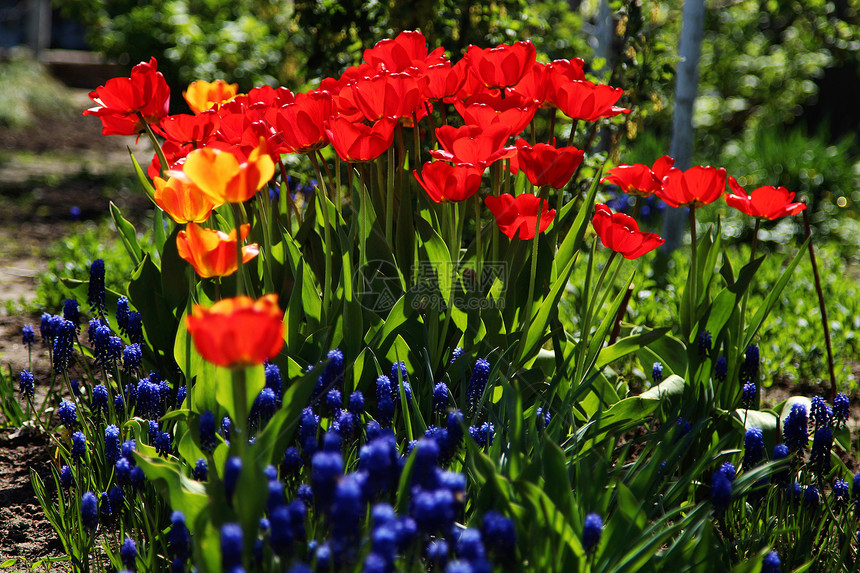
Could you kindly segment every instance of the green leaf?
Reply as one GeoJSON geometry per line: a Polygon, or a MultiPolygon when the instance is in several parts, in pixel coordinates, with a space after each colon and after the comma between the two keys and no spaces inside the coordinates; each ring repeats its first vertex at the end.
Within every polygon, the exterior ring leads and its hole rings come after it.
{"type": "Polygon", "coordinates": [[[594,207],[594,201],[598,188],[598,184],[603,172],[604,164],[595,175],[588,192],[582,203],[576,218],[562,243],[559,247],[555,259],[556,268],[562,267],[566,267],[571,260],[575,252],[581,248],[582,243],[590,218],[591,213],[594,207]]]}
{"type": "Polygon", "coordinates": [[[454,269],[447,246],[443,240],[428,222],[421,218],[416,218],[416,229],[421,240],[420,248],[425,254],[424,260],[419,260],[418,265],[429,264],[435,276],[435,283],[427,274],[428,269],[419,267],[419,274],[421,278],[430,279],[438,288],[446,306],[450,308],[453,289],[453,279],[454,269]]]}
{"type": "Polygon", "coordinates": [[[808,237],[777,281],[772,287],[768,295],[744,332],[744,340],[740,348],[747,348],[765,320],[778,299],[805,252],[812,237],[808,237]]]}
{"type": "Polygon", "coordinates": [[[686,384],[683,378],[677,375],[671,375],[657,385],[640,394],[639,398],[647,400],[658,400],[665,403],[670,410],[680,407],[686,384]]]}
{"type": "Polygon", "coordinates": [[[161,256],[161,289],[165,299],[172,309],[184,309],[189,292],[188,276],[190,264],[179,256],[176,244],[176,239],[181,227],[176,226],[163,246],[161,256]]]}
{"type": "Polygon", "coordinates": [[[761,429],[762,431],[767,451],[771,451],[778,441],[780,430],[779,419],[774,412],[755,410],[736,409],[731,414],[734,419],[747,430],[756,427],[761,429]]]}
{"type": "Polygon", "coordinates": [[[176,336],[173,349],[173,355],[178,366],[185,376],[186,381],[190,381],[196,376],[200,369],[203,361],[201,356],[194,346],[192,339],[185,326],[187,312],[184,312],[179,322],[179,327],[176,332],[176,336]]]}
{"type": "Polygon", "coordinates": [[[687,357],[686,348],[683,342],[668,333],[663,336],[653,341],[639,351],[640,360],[646,367],[658,360],[664,367],[668,367],[671,373],[677,374],[686,372],[687,362],[687,357]]]}
{"type": "Polygon", "coordinates": [[[560,508],[567,520],[571,522],[574,521],[572,492],[568,472],[568,466],[566,456],[560,447],[553,441],[544,435],[543,454],[543,476],[545,481],[543,489],[556,507],[560,508]]]}
{"type": "Polygon", "coordinates": [[[543,301],[537,314],[530,323],[523,348],[522,354],[518,357],[521,361],[530,356],[537,351],[543,340],[551,317],[557,313],[559,301],[563,293],[573,269],[574,260],[571,260],[560,274],[552,288],[543,301]]]}
{"type": "MultiPolygon", "coordinates": [[[[137,161],[130,148],[127,148],[133,164],[139,183],[150,199],[154,202],[154,198],[155,190],[148,178],[137,161]]],[[[158,209],[157,205],[155,208],[158,209]]]]}
{"type": "Polygon", "coordinates": [[[320,373],[319,368],[316,368],[312,371],[304,374],[287,388],[283,395],[281,407],[269,421],[263,431],[259,433],[252,447],[252,453],[262,460],[263,465],[270,464],[280,464],[284,452],[292,440],[302,409],[307,406],[320,373]]]}
{"type": "Polygon", "coordinates": [[[173,460],[167,460],[157,457],[153,447],[138,442],[138,450],[134,452],[137,463],[142,469],[149,482],[153,484],[163,497],[168,498],[171,508],[182,510],[188,521],[193,522],[199,513],[205,509],[209,503],[204,484],[185,476],[179,463],[173,460]]]}
{"type": "Polygon", "coordinates": [[[0,563],[0,568],[8,568],[16,564],[19,560],[19,558],[11,558],[4,561],[1,565],[0,563]]]}
{"type": "MultiPolygon", "coordinates": [[[[216,397],[218,404],[225,408],[232,420],[238,420],[236,405],[234,399],[233,384],[234,386],[233,373],[230,369],[220,367],[216,367],[215,375],[216,387],[216,397]]],[[[253,403],[259,393],[265,386],[265,374],[263,365],[256,365],[245,369],[246,385],[246,412],[250,412],[253,403]]]]}
{"type": "Polygon", "coordinates": [[[174,346],[174,336],[179,324],[172,309],[168,304],[162,293],[160,270],[148,253],[133,274],[128,288],[130,303],[139,310],[149,342],[158,350],[172,355],[174,346]]]}
{"type": "Polygon", "coordinates": [[[142,251],[138,242],[136,232],[132,224],[123,217],[119,208],[111,201],[109,206],[111,217],[123,243],[133,262],[135,267],[139,265],[142,259],[142,251]]]}
{"type": "Polygon", "coordinates": [[[614,344],[601,350],[597,361],[595,367],[599,369],[625,356],[634,352],[638,352],[641,348],[650,345],[670,331],[668,327],[657,328],[652,330],[642,327],[637,327],[631,335],[620,339],[614,344]]]}

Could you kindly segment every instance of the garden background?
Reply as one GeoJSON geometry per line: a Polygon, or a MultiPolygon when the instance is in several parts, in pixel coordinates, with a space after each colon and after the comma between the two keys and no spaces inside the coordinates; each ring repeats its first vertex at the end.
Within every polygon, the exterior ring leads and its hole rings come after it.
{"type": "MultiPolygon", "coordinates": [[[[152,204],[139,188],[124,145],[148,161],[148,142],[101,137],[99,123],[79,113],[92,104],[85,94],[111,77],[125,75],[133,64],[155,56],[173,91],[171,114],[188,111],[179,95],[192,80],[223,78],[246,90],[262,84],[283,85],[299,92],[359,61],[364,49],[403,30],[421,29],[431,47],[442,45],[458,58],[470,44],[489,46],[531,38],[541,60],[582,57],[592,78],[624,88],[629,117],[603,128],[588,164],[650,163],[670,150],[676,69],[682,18],[681,7],[669,2],[294,2],[100,2],[54,2],[55,17],[82,24],[89,48],[105,58],[69,66],[69,54],[46,46],[35,59],[23,49],[4,49],[0,69],[4,90],[0,116],[0,281],[0,349],[7,392],[31,359],[19,333],[44,311],[57,312],[69,293],[60,278],[87,279],[90,262],[104,259],[111,288],[120,291],[133,270],[107,211],[112,200],[140,230],[152,225],[152,204]]],[[[808,204],[828,314],[837,387],[856,403],[860,370],[860,165],[856,95],[860,90],[860,45],[857,2],[740,2],[706,2],[699,84],[693,118],[695,137],[692,165],[716,165],[746,177],[745,186],[783,185],[808,204]]],[[[762,407],[775,406],[791,395],[828,395],[831,380],[809,259],[803,259],[757,338],[761,354],[762,407]]],[[[1,556],[14,570],[63,553],[32,492],[25,465],[35,467],[49,481],[49,450],[31,425],[21,425],[4,406],[0,481],[1,556]]],[[[688,252],[682,248],[642,272],[626,321],[653,326],[673,323],[673,297],[685,284],[688,252]]],[[[799,216],[764,225],[759,236],[762,252],[785,253],[800,246],[804,233],[799,216]]],[[[723,204],[702,212],[706,221],[720,220],[727,243],[739,246],[739,261],[752,234],[752,224],[723,204]]],[[[613,366],[632,396],[651,386],[651,365],[634,356],[613,366]]],[[[585,274],[575,269],[559,311],[562,322],[576,325],[575,299],[585,274]]],[[[851,446],[840,455],[851,474],[857,471],[856,413],[851,415],[851,446]]],[[[757,277],[764,286],[779,277],[781,257],[767,258],[757,277]]],[[[644,224],[660,232],[662,207],[654,203],[644,224]]],[[[48,348],[34,347],[33,360],[47,364],[48,348]]],[[[601,188],[603,202],[625,200],[601,188]]]]}

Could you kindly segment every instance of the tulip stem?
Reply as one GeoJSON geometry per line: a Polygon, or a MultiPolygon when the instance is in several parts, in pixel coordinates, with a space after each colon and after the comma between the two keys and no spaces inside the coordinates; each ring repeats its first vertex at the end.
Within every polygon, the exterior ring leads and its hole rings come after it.
{"type": "Polygon", "coordinates": [[[818,299],[828,359],[828,364],[831,386],[831,392],[830,399],[833,400],[837,394],[837,386],[832,351],[830,334],[825,302],[815,256],[813,245],[811,239],[811,230],[807,210],[803,210],[802,212],[806,237],[808,240],[808,248],[815,286],[818,299]]]}
{"type": "MultiPolygon", "coordinates": [[[[760,228],[761,218],[757,217],[755,219],[755,224],[751,246],[751,250],[749,262],[752,263],[755,258],[757,243],[757,236],[760,228]]],[[[740,316],[740,326],[741,331],[742,333],[746,326],[745,321],[745,316],[750,290],[750,286],[748,285],[744,293],[740,316]]],[[[738,349],[739,352],[742,352],[746,349],[738,349]]]]}
{"type": "Polygon", "coordinates": [[[553,107],[551,110],[550,115],[549,134],[547,142],[548,144],[552,145],[554,140],[554,133],[556,121],[557,113],[557,108],[553,107]]]}
{"type": "Polygon", "coordinates": [[[242,245],[241,232],[242,218],[238,203],[231,203],[232,208],[236,233],[237,270],[236,272],[237,282],[237,295],[245,295],[245,290],[243,267],[242,245]]]}
{"type": "Polygon", "coordinates": [[[139,111],[136,113],[142,124],[160,162],[160,167],[159,174],[163,177],[168,168],[168,164],[166,158],[154,132],[148,122],[144,118],[141,112],[139,111]]]}
{"type": "Polygon", "coordinates": [[[329,222],[328,197],[324,178],[322,176],[318,160],[315,154],[312,153],[308,155],[316,171],[320,187],[317,190],[322,192],[317,194],[320,207],[323,213],[325,248],[324,246],[325,260],[322,299],[323,297],[322,320],[323,324],[327,325],[331,293],[332,269],[332,251],[333,247],[329,222]]]}
{"type": "Polygon", "coordinates": [[[477,193],[475,196],[475,217],[476,239],[476,266],[475,270],[477,279],[478,281],[482,275],[483,265],[482,225],[481,220],[480,198],[477,193]]]}
{"type": "MultiPolygon", "coordinates": [[[[592,289],[593,296],[588,298],[588,292],[583,295],[587,297],[586,311],[583,320],[580,335],[580,344],[577,362],[575,368],[575,373],[574,381],[578,384],[582,383],[587,373],[585,370],[585,361],[589,345],[589,340],[591,332],[591,324],[596,307],[602,307],[606,297],[611,287],[615,282],[619,268],[614,272],[611,280],[606,292],[601,296],[600,291],[608,271],[613,264],[618,253],[616,251],[612,251],[609,258],[601,271],[594,289],[592,289]],[[595,304],[599,296],[600,302],[595,304]]],[[[592,247],[591,256],[591,261],[593,261],[595,251],[592,247]]]]}
{"type": "Polygon", "coordinates": [[[238,434],[236,439],[237,453],[244,463],[244,454],[247,448],[249,438],[248,433],[247,379],[246,378],[246,372],[244,367],[237,367],[232,370],[234,411],[237,418],[235,422],[238,434]]]}
{"type": "MultiPolygon", "coordinates": [[[[494,196],[499,197],[501,191],[500,187],[501,169],[498,161],[491,166],[493,180],[492,189],[494,196]]],[[[499,262],[499,258],[498,253],[500,240],[498,224],[493,227],[492,248],[492,262],[499,262]]]]}
{"type": "Polygon", "coordinates": [[[291,210],[296,210],[297,218],[298,216],[297,209],[290,193],[288,178],[283,160],[279,158],[278,162],[281,174],[281,193],[286,193],[287,208],[286,213],[288,234],[292,235],[292,223],[291,210]]]}
{"type": "MultiPolygon", "coordinates": [[[[263,193],[257,193],[261,223],[263,229],[264,251],[260,253],[264,263],[264,282],[266,292],[273,292],[274,288],[272,266],[271,260],[269,255],[273,252],[272,245],[270,223],[270,218],[267,212],[267,208],[270,208],[271,202],[268,196],[268,186],[265,189],[267,195],[264,199],[263,193]]],[[[241,247],[242,240],[241,235],[237,233],[237,244],[241,247]]]]}
{"type": "Polygon", "coordinates": [[[524,325],[517,355],[519,361],[524,359],[525,346],[527,337],[532,320],[532,312],[534,291],[537,266],[538,246],[539,234],[547,187],[543,186],[538,201],[538,206],[534,232],[531,248],[531,266],[529,278],[529,286],[525,309],[520,321],[524,325]]]}
{"type": "Polygon", "coordinates": [[[691,232],[691,267],[692,269],[689,286],[691,294],[689,305],[690,319],[690,324],[691,332],[696,320],[695,316],[698,305],[698,282],[697,277],[698,273],[697,262],[697,240],[696,225],[695,208],[692,203],[689,207],[689,220],[691,232]]]}
{"type": "Polygon", "coordinates": [[[394,197],[394,163],[395,156],[393,146],[387,150],[387,175],[386,186],[381,189],[386,202],[385,213],[385,234],[387,243],[393,247],[394,246],[393,239],[394,197]]]}

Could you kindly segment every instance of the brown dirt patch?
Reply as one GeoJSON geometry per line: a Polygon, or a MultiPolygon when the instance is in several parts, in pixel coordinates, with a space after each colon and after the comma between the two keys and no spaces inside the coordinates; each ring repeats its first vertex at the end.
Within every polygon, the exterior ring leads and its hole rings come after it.
{"type": "MultiPolygon", "coordinates": [[[[25,571],[31,565],[43,558],[58,558],[64,555],[63,547],[49,522],[46,518],[31,486],[30,469],[34,469],[44,481],[49,492],[53,489],[46,439],[35,430],[26,427],[21,429],[0,429],[0,541],[0,563],[13,558],[19,561],[7,571],[25,571]]],[[[66,570],[61,564],[53,570],[66,570]]]]}

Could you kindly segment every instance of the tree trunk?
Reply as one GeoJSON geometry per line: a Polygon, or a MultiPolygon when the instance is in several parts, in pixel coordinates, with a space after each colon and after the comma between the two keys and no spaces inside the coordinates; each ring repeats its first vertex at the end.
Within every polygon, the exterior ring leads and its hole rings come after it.
{"type": "MultiPolygon", "coordinates": [[[[693,106],[697,91],[699,71],[698,65],[701,54],[705,8],[703,0],[684,0],[683,17],[679,51],[680,58],[676,73],[675,103],[673,119],[673,131],[670,154],[675,160],[674,166],[680,169],[687,169],[691,166],[693,150],[693,129],[692,122],[693,106]]],[[[688,216],[685,209],[671,208],[666,211],[663,230],[663,236],[666,242],[662,253],[667,256],[680,245],[688,216]]]]}

